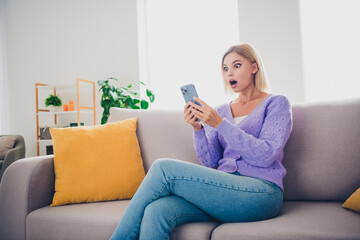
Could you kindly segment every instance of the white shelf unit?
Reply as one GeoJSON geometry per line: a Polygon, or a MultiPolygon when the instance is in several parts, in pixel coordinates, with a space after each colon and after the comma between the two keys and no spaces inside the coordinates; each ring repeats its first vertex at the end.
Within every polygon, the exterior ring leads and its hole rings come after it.
{"type": "MultiPolygon", "coordinates": [[[[39,112],[36,114],[41,115],[53,116],[56,115],[70,115],[77,114],[78,111],[74,110],[75,111],[66,111],[50,112],[39,112]]],[[[84,113],[85,114],[93,114],[93,111],[91,110],[80,110],[80,114],[84,113]]]]}
{"type": "Polygon", "coordinates": [[[40,156],[40,145],[44,143],[45,144],[52,144],[52,141],[47,139],[40,139],[40,128],[49,126],[54,127],[64,127],[58,124],[59,118],[63,117],[67,117],[67,118],[77,122],[77,125],[80,126],[81,120],[86,116],[92,118],[91,122],[86,125],[96,125],[95,93],[95,82],[81,79],[76,79],[76,84],[60,85],[53,86],[48,84],[38,83],[35,84],[36,94],[36,128],[37,150],[37,155],[40,156]],[[67,111],[51,112],[43,106],[41,106],[45,99],[40,97],[39,91],[46,91],[51,94],[56,95],[60,92],[65,91],[77,91],[72,94],[70,92],[71,97],[76,98],[74,102],[75,107],[74,111],[67,111]],[[53,118],[52,123],[46,124],[39,124],[40,118],[53,118]],[[81,100],[80,104],[80,95],[86,95],[86,92],[90,97],[86,100],[81,100]]]}

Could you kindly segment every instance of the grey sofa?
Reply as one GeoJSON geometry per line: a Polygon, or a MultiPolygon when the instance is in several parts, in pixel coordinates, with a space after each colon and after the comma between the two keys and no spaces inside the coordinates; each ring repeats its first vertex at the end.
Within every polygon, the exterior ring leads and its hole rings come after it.
{"type": "MultiPolygon", "coordinates": [[[[285,148],[285,156],[283,162],[288,172],[284,182],[285,189],[284,202],[280,215],[276,218],[263,221],[244,223],[218,224],[214,222],[185,224],[174,229],[171,239],[190,240],[200,240],[211,239],[215,240],[290,239],[360,239],[360,214],[343,208],[342,204],[360,185],[360,99],[346,101],[310,104],[293,104],[294,127],[290,138],[285,148]]],[[[9,167],[4,175],[0,191],[0,239],[26,239],[30,240],[73,239],[108,239],[117,225],[130,200],[68,205],[56,207],[49,207],[54,193],[54,173],[52,156],[44,156],[24,159],[16,162],[9,167]]],[[[112,109],[109,121],[115,121],[138,116],[138,136],[146,172],[156,158],[168,157],[198,163],[193,150],[192,129],[183,120],[182,111],[136,111],[120,109],[112,109]]]]}
{"type": "Polygon", "coordinates": [[[0,159],[0,181],[1,181],[3,174],[8,167],[14,162],[25,157],[25,150],[26,152],[25,145],[25,141],[22,135],[0,135],[0,138],[8,136],[12,136],[15,137],[15,140],[13,148],[8,151],[5,156],[4,159],[0,159]]]}

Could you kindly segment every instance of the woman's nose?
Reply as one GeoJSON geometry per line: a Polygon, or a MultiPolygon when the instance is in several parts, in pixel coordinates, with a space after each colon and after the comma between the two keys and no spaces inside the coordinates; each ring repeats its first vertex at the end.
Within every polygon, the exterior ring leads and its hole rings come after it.
{"type": "Polygon", "coordinates": [[[233,74],[232,70],[229,69],[227,72],[227,76],[229,77],[234,75],[233,74]]]}

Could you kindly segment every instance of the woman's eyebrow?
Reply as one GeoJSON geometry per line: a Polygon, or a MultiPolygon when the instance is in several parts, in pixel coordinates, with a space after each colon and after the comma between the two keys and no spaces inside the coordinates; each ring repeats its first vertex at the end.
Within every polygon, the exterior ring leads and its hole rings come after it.
{"type": "MultiPolygon", "coordinates": [[[[234,64],[236,62],[240,62],[241,64],[241,60],[236,60],[231,63],[234,64]]],[[[222,65],[223,66],[227,66],[224,62],[222,65]]]]}

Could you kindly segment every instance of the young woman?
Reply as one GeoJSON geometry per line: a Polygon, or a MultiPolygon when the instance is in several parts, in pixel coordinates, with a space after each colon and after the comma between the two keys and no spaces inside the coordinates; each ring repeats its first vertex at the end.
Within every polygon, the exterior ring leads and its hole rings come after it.
{"type": "Polygon", "coordinates": [[[195,98],[202,106],[197,105],[191,102],[184,107],[184,120],[194,128],[194,140],[196,153],[203,166],[172,159],[161,159],[154,162],[142,183],[134,196],[111,239],[157,239],[169,239],[175,226],[189,222],[217,221],[222,222],[236,222],[257,221],[276,217],[279,213],[282,204],[283,192],[283,178],[286,172],[281,162],[283,157],[283,149],[290,135],[292,128],[292,117],[290,103],[285,96],[269,94],[264,91],[267,87],[264,69],[260,58],[252,46],[248,44],[242,44],[230,48],[224,55],[222,62],[222,70],[225,87],[238,94],[236,100],[214,109],[199,98],[195,98]],[[202,122],[194,120],[198,117],[202,122]]]}

